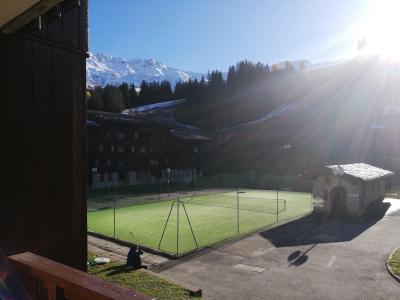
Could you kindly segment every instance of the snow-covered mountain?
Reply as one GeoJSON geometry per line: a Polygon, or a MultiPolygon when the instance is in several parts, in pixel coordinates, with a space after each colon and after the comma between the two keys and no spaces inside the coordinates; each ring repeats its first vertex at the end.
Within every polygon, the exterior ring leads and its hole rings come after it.
{"type": "Polygon", "coordinates": [[[103,86],[107,84],[118,85],[124,82],[133,83],[138,87],[143,79],[148,82],[168,80],[173,86],[176,82],[183,81],[187,81],[191,78],[200,80],[202,75],[206,75],[201,73],[189,72],[168,66],[159,62],[154,59],[132,59],[130,60],[122,58],[109,56],[104,54],[96,54],[90,53],[90,56],[87,61],[87,87],[99,86],[103,86]]]}

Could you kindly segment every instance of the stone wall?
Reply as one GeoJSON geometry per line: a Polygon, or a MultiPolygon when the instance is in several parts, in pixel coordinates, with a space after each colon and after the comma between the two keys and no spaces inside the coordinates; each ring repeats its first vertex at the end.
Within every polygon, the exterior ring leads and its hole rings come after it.
{"type": "Polygon", "coordinates": [[[340,186],[345,189],[345,202],[346,212],[351,215],[357,215],[361,214],[362,208],[362,185],[353,183],[348,180],[341,178],[339,183],[339,179],[337,176],[329,175],[321,175],[314,180],[313,183],[314,210],[320,212],[324,212],[328,213],[331,212],[332,208],[331,190],[336,187],[340,186]]]}
{"type": "Polygon", "coordinates": [[[314,211],[329,213],[332,209],[331,189],[340,186],[345,189],[345,205],[346,213],[352,216],[358,216],[364,213],[367,207],[373,203],[384,198],[385,192],[385,183],[383,179],[364,183],[354,183],[341,177],[340,183],[338,176],[328,175],[320,175],[313,182],[314,211]]]}
{"type": "Polygon", "coordinates": [[[384,180],[379,180],[375,181],[372,181],[365,184],[365,195],[362,208],[364,210],[371,204],[375,202],[384,198],[385,194],[385,184],[384,180]]]}

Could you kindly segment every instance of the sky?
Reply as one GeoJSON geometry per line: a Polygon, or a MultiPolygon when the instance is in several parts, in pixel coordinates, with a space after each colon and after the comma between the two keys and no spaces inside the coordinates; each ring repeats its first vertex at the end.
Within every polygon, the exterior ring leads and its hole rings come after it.
{"type": "Polygon", "coordinates": [[[205,72],[216,69],[226,71],[228,67],[243,59],[270,64],[288,60],[307,59],[314,63],[353,57],[357,52],[357,42],[369,35],[365,31],[372,23],[378,1],[398,1],[396,0],[200,0],[115,0],[111,1],[101,0],[89,0],[89,46],[91,52],[126,58],[154,58],[163,63],[186,71],[205,72]]]}

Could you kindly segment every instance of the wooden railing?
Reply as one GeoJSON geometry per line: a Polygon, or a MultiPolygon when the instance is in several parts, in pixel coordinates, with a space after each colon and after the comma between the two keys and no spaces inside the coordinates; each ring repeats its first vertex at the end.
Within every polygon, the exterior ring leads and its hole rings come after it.
{"type": "Polygon", "coordinates": [[[23,253],[9,257],[9,261],[15,270],[19,278],[32,299],[67,300],[92,300],[126,299],[147,300],[152,299],[132,290],[117,286],[113,284],[94,277],[88,274],[40,256],[30,253],[23,253]]]}

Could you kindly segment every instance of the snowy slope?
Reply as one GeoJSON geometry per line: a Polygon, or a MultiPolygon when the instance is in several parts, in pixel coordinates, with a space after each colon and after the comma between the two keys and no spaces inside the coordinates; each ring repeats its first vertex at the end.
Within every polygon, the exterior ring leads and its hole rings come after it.
{"type": "MultiPolygon", "coordinates": [[[[346,62],[347,60],[343,59],[341,60],[331,61],[327,61],[323,62],[313,63],[307,60],[301,60],[289,61],[294,69],[295,70],[300,70],[303,66],[305,70],[310,71],[323,69],[332,67],[346,62]]],[[[284,69],[286,65],[287,61],[283,61],[276,64],[279,70],[280,69],[284,69]]]]}
{"type": "Polygon", "coordinates": [[[164,110],[169,110],[174,109],[182,105],[186,100],[184,99],[180,99],[182,100],[174,100],[161,102],[142,106],[134,108],[124,110],[121,114],[127,114],[139,112],[145,112],[155,110],[161,111],[164,110]]]}
{"type": "Polygon", "coordinates": [[[90,53],[90,56],[87,61],[87,83],[88,87],[98,86],[103,86],[107,84],[118,85],[124,82],[133,83],[137,86],[139,86],[142,80],[150,82],[168,80],[173,86],[176,82],[183,81],[187,81],[191,78],[201,79],[204,74],[184,71],[165,65],[153,59],[135,59],[129,60],[122,58],[114,57],[103,54],[96,54],[90,53]]]}

